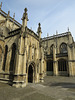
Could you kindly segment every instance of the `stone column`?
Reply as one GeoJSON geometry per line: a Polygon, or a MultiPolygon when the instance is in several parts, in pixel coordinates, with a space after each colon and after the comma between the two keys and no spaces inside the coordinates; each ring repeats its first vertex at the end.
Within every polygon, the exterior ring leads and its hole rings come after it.
{"type": "Polygon", "coordinates": [[[2,52],[2,60],[1,64],[0,71],[2,71],[4,62],[5,50],[3,54],[2,52]]]}
{"type": "Polygon", "coordinates": [[[24,58],[24,65],[23,70],[23,74],[26,74],[26,62],[27,58],[26,55],[26,51],[25,49],[24,58]]]}
{"type": "Polygon", "coordinates": [[[30,62],[32,59],[32,46],[30,46],[30,62]]]}
{"type": "Polygon", "coordinates": [[[37,50],[35,46],[34,51],[34,60],[36,64],[37,54],[37,50]]]}
{"type": "Polygon", "coordinates": [[[38,77],[37,68],[37,63],[35,67],[34,77],[35,79],[34,78],[36,84],[37,82],[38,77]]]}
{"type": "Polygon", "coordinates": [[[24,45],[24,39],[21,35],[21,41],[19,53],[19,59],[18,68],[18,72],[16,73],[21,74],[22,72],[21,68],[23,67],[23,62],[24,50],[25,50],[24,45]]]}
{"type": "Polygon", "coordinates": [[[39,50],[40,54],[40,73],[42,73],[42,47],[40,47],[40,52],[39,50]]]}
{"type": "Polygon", "coordinates": [[[36,59],[39,59],[39,48],[37,48],[36,51],[37,55],[36,53],[36,59]]]}
{"type": "Polygon", "coordinates": [[[68,71],[69,76],[73,76],[73,61],[72,63],[73,58],[72,51],[73,53],[72,48],[73,41],[72,36],[70,32],[68,32],[68,43],[67,47],[68,53],[68,65],[69,73],[68,71]]]}
{"type": "Polygon", "coordinates": [[[45,59],[44,61],[44,76],[46,76],[46,70],[47,72],[46,65],[47,67],[46,63],[47,63],[45,59]]]}
{"type": "Polygon", "coordinates": [[[74,44],[72,49],[73,49],[72,55],[73,55],[72,59],[75,60],[75,49],[74,44]]]}
{"type": "Polygon", "coordinates": [[[44,68],[43,63],[43,51],[41,46],[40,48],[40,81],[43,82],[44,81],[43,76],[43,66],[44,68]]]}
{"type": "Polygon", "coordinates": [[[53,49],[53,67],[54,75],[57,76],[58,74],[58,69],[56,57],[56,46],[54,44],[53,49]]]}
{"type": "Polygon", "coordinates": [[[8,50],[6,61],[5,70],[5,72],[9,73],[10,63],[12,54],[12,50],[8,51],[10,50],[8,50]]]}
{"type": "Polygon", "coordinates": [[[39,78],[40,68],[41,64],[40,66],[39,56],[39,52],[37,51],[39,51],[38,46],[35,50],[35,56],[34,60],[35,58],[36,68],[36,83],[39,82],[39,78]]]}
{"type": "Polygon", "coordinates": [[[72,59],[71,49],[69,45],[69,43],[67,47],[68,49],[68,59],[69,71],[69,76],[72,76],[73,75],[73,71],[72,62],[71,63],[72,59]]]}
{"type": "Polygon", "coordinates": [[[27,47],[26,49],[27,45],[27,36],[25,39],[25,47],[24,58],[24,65],[23,70],[23,74],[26,74],[26,66],[27,56],[26,51],[27,53],[27,47]]]}
{"type": "Polygon", "coordinates": [[[17,74],[18,72],[18,68],[19,56],[18,48],[17,47],[16,54],[16,59],[15,57],[16,61],[15,69],[15,73],[13,74],[17,74]]]}
{"type": "Polygon", "coordinates": [[[74,44],[72,50],[73,48],[72,56],[73,54],[73,58],[72,58],[74,61],[73,63],[72,61],[73,71],[73,76],[75,76],[75,50],[74,44]]]}

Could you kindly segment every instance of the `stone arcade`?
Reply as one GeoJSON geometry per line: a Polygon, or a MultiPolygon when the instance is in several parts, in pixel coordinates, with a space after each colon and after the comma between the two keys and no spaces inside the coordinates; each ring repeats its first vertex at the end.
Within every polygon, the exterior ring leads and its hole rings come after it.
{"type": "Polygon", "coordinates": [[[24,13],[22,19],[22,25],[14,19],[15,15],[14,13],[13,18],[10,15],[10,11],[8,11],[8,14],[4,12],[1,8],[2,7],[2,3],[1,2],[0,9],[0,80],[1,82],[5,82],[11,84],[12,86],[19,87],[25,87],[29,82],[34,83],[43,82],[46,75],[53,75],[57,76],[58,75],[71,76],[75,76],[75,43],[72,36],[70,31],[68,29],[68,32],[51,36],[45,38],[41,38],[41,32],[42,34],[41,28],[41,24],[39,23],[38,25],[37,34],[32,30],[28,28],[27,23],[28,19],[27,8],[24,9],[24,13]]]}

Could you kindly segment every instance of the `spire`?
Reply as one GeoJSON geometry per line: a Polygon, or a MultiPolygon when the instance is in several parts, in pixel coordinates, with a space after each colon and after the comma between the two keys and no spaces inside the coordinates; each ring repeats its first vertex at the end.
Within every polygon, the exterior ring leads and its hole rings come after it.
{"type": "Polygon", "coordinates": [[[0,5],[0,11],[2,7],[2,1],[0,5]]]}
{"type": "Polygon", "coordinates": [[[27,26],[28,16],[27,12],[27,8],[25,8],[24,11],[22,19],[22,23],[23,27],[26,27],[27,26]]]}
{"type": "Polygon", "coordinates": [[[38,27],[38,28],[37,32],[39,36],[40,39],[41,37],[41,32],[42,34],[41,28],[41,24],[39,22],[38,27]]]}

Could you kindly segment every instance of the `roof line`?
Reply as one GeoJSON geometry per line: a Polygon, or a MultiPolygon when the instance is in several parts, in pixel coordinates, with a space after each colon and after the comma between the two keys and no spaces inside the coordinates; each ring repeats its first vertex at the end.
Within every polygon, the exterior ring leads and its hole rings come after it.
{"type": "Polygon", "coordinates": [[[56,38],[68,35],[70,33],[71,35],[71,32],[67,32],[63,33],[51,36],[43,38],[42,37],[43,42],[44,40],[48,40],[54,38],[56,38]]]}
{"type": "MultiPolygon", "coordinates": [[[[2,10],[0,10],[0,13],[6,18],[7,17],[7,13],[6,13],[2,10]]],[[[21,27],[21,24],[17,21],[14,19],[14,23],[18,26],[21,27]]],[[[9,19],[12,23],[13,19],[11,16],[10,17],[9,15],[9,19]]]]}

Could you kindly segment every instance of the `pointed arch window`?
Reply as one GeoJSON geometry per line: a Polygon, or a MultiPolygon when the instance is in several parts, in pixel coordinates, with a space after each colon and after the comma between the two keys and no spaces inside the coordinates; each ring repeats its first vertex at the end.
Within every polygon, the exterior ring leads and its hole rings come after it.
{"type": "Polygon", "coordinates": [[[12,72],[14,72],[15,68],[16,58],[16,45],[17,44],[13,43],[12,48],[12,53],[11,58],[9,71],[12,72]]]}
{"type": "Polygon", "coordinates": [[[50,54],[53,54],[53,43],[50,48],[50,54]]]}
{"type": "Polygon", "coordinates": [[[60,46],[60,53],[67,53],[67,44],[66,43],[62,43],[60,46]]]}

